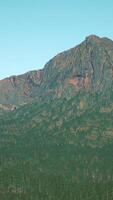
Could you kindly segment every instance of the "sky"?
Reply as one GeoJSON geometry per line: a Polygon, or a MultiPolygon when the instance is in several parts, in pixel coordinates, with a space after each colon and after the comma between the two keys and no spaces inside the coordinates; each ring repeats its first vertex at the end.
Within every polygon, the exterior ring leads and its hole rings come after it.
{"type": "Polygon", "coordinates": [[[103,37],[108,37],[113,40],[113,0],[0,0],[0,80],[8,76],[21,74],[31,70],[39,69],[44,67],[45,63],[49,61],[52,57],[61,52],[65,50],[75,46],[85,39],[86,36],[94,34],[103,37]]]}

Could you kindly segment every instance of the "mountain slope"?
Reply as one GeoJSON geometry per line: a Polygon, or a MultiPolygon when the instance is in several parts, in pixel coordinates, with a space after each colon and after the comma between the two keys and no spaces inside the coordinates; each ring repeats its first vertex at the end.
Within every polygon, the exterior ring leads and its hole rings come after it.
{"type": "Polygon", "coordinates": [[[111,88],[112,90],[113,80],[113,43],[110,39],[104,38],[100,38],[93,35],[86,38],[85,41],[76,47],[62,53],[61,53],[48,62],[42,70],[27,73],[23,75],[15,77],[11,77],[0,81],[0,104],[13,104],[18,105],[32,101],[36,96],[38,99],[53,98],[59,98],[63,96],[68,97],[68,98],[76,93],[81,90],[96,92],[100,92],[104,93],[106,91],[111,88]]]}
{"type": "Polygon", "coordinates": [[[1,112],[0,117],[0,198],[3,200],[68,200],[113,200],[113,108],[113,87],[112,83],[113,57],[113,42],[106,38],[100,38],[96,36],[90,36],[82,43],[76,47],[60,54],[55,57],[46,64],[43,70],[28,73],[18,77],[10,83],[11,80],[7,79],[8,83],[1,81],[0,89],[2,93],[0,108],[1,112]],[[10,90],[8,94],[8,98],[4,100],[7,91],[4,90],[10,85],[10,90]],[[28,88],[27,97],[23,95],[23,88],[28,88]],[[4,108],[10,110],[11,107],[12,112],[3,112],[4,108]],[[17,109],[10,104],[16,104],[17,109]],[[14,88],[12,91],[12,84],[14,88]]]}
{"type": "Polygon", "coordinates": [[[75,200],[73,199],[86,200],[90,199],[93,200],[104,200],[113,198],[112,187],[113,189],[113,184],[112,180],[113,176],[113,125],[112,121],[113,117],[113,99],[112,95],[109,103],[104,99],[100,99],[100,95],[91,96],[85,93],[80,93],[67,100],[64,98],[57,99],[53,101],[41,103],[33,103],[23,106],[12,112],[3,114],[0,118],[0,181],[0,193],[2,200],[14,200],[12,199],[27,200],[36,199],[47,200],[51,199],[56,200],[75,200]]]}

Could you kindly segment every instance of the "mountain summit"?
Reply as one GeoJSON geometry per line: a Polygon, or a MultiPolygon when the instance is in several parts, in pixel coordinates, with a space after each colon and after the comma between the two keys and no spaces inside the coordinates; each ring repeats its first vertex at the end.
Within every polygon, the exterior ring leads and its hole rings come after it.
{"type": "Polygon", "coordinates": [[[54,99],[55,98],[59,98],[62,96],[68,97],[80,91],[105,93],[108,89],[112,89],[113,81],[113,41],[107,38],[101,38],[94,35],[90,35],[79,45],[75,47],[61,53],[56,56],[47,63],[42,70],[33,71],[19,76],[13,76],[0,81],[0,104],[7,104],[20,105],[31,101],[35,98],[40,99],[50,98],[54,99]]]}

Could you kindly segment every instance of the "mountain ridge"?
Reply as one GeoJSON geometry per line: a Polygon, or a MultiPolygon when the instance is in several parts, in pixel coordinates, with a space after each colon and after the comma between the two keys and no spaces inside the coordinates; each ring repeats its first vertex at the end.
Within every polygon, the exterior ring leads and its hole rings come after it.
{"type": "Polygon", "coordinates": [[[69,97],[69,95],[73,95],[80,90],[84,90],[88,92],[92,91],[97,92],[103,92],[108,89],[112,87],[113,75],[113,41],[107,38],[101,38],[95,35],[91,35],[87,37],[86,36],[85,40],[78,45],[70,49],[60,53],[54,57],[46,63],[43,69],[36,70],[25,73],[21,75],[15,76],[11,76],[11,77],[0,80],[0,104],[7,104],[20,105],[31,101],[35,99],[35,98],[39,99],[43,99],[48,97],[53,98],[59,98],[62,96],[69,97]]]}

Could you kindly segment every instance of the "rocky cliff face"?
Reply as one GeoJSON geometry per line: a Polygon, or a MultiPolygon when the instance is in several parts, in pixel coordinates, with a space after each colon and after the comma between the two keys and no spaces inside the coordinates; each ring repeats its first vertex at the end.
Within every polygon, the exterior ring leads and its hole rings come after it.
{"type": "Polygon", "coordinates": [[[47,64],[44,69],[44,73],[45,77],[49,84],[49,86],[53,87],[53,80],[54,80],[58,88],[62,85],[64,90],[64,85],[65,85],[67,89],[68,84],[73,86],[72,87],[76,89],[74,90],[82,89],[100,91],[104,90],[112,86],[113,72],[113,42],[110,40],[106,38],[101,38],[92,35],[92,36],[87,37],[85,41],[78,46],[60,54],[54,58],[48,63],[47,64]]]}
{"type": "Polygon", "coordinates": [[[37,93],[38,96],[38,92],[41,82],[42,71],[40,69],[39,71],[35,71],[29,72],[25,74],[18,76],[13,76],[0,81],[0,103],[3,104],[13,104],[18,105],[26,103],[30,101],[34,98],[37,93]]]}
{"type": "Polygon", "coordinates": [[[18,105],[32,101],[35,97],[40,98],[59,98],[62,96],[67,96],[72,95],[81,90],[88,91],[99,92],[103,93],[112,87],[113,83],[113,41],[107,38],[100,38],[94,35],[91,35],[84,40],[81,44],[69,50],[59,54],[49,61],[42,70],[35,71],[27,73],[23,75],[10,77],[0,81],[0,104],[11,104],[18,105]]]}

